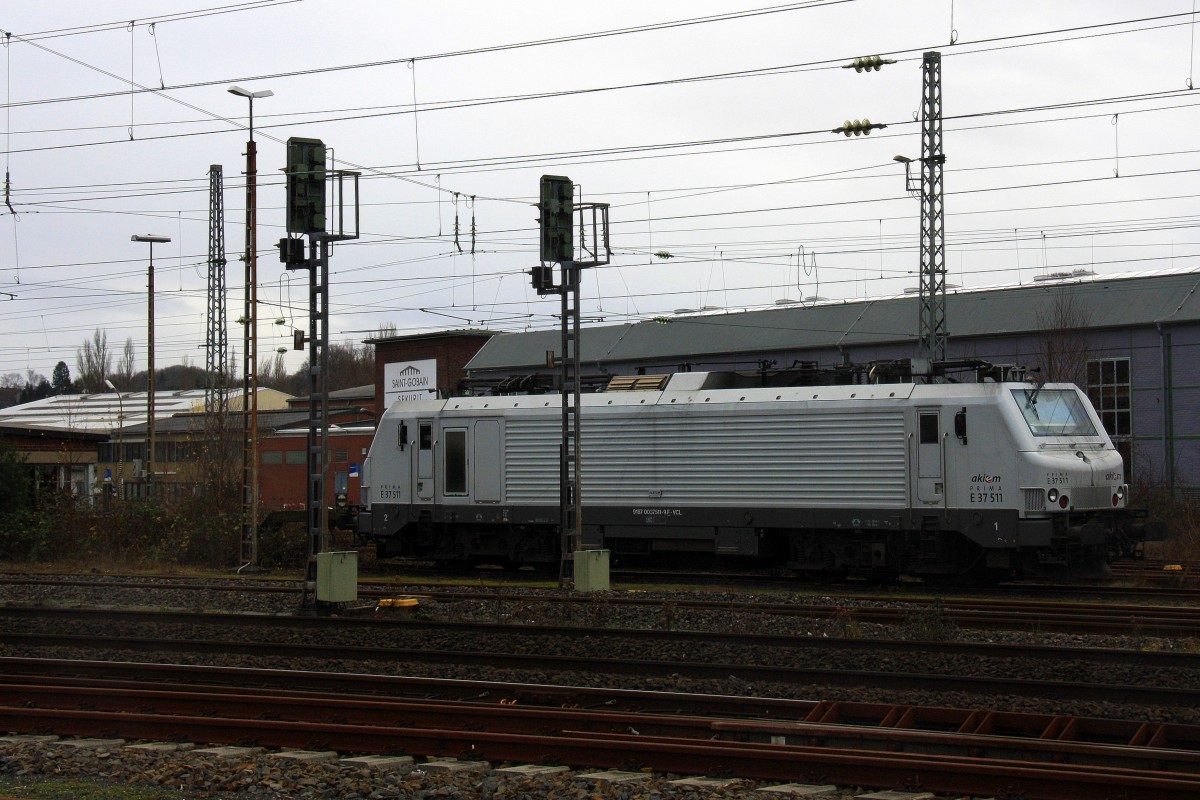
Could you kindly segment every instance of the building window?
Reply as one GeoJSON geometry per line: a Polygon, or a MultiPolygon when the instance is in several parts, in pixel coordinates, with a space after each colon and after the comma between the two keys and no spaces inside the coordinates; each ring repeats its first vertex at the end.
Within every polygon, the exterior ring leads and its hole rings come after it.
{"type": "Polygon", "coordinates": [[[291,465],[307,465],[307,453],[303,450],[292,450],[285,452],[285,463],[291,465]]]}
{"type": "Polygon", "coordinates": [[[1131,450],[1132,436],[1131,379],[1130,358],[1092,359],[1087,362],[1087,395],[1097,411],[1104,426],[1124,460],[1127,480],[1132,472],[1131,450]]]}
{"type": "Polygon", "coordinates": [[[283,463],[283,451],[262,451],[261,455],[262,465],[279,465],[283,463]]]}

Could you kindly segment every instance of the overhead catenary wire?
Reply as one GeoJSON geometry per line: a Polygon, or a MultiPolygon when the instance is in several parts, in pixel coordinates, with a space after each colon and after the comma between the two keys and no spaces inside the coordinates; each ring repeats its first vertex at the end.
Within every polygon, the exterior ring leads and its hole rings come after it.
{"type": "MultiPolygon", "coordinates": [[[[1134,200],[1090,201],[1033,206],[1014,207],[1010,209],[996,208],[948,212],[948,217],[967,216],[982,214],[993,215],[1007,211],[1020,211],[1086,207],[1101,205],[1122,205],[1134,202],[1169,202],[1178,200],[1200,198],[1200,195],[1168,195],[1134,200]]],[[[702,230],[749,230],[767,227],[792,227],[809,225],[850,224],[873,220],[870,216],[806,222],[797,222],[713,227],[705,226],[702,230]]],[[[136,258],[37,265],[26,265],[25,270],[52,269],[64,269],[85,266],[91,267],[108,264],[135,264],[141,261],[136,258]]],[[[723,217],[732,214],[750,214],[801,209],[811,206],[788,206],[719,212],[723,217]]],[[[677,215],[654,218],[658,222],[680,219],[694,219],[708,217],[714,214],[703,213],[691,215],[677,215]]],[[[497,231],[485,231],[481,233],[490,236],[503,233],[534,232],[534,228],[523,228],[497,231]]],[[[680,229],[662,229],[660,233],[686,233],[699,229],[684,228],[680,229]]],[[[425,237],[403,237],[409,241],[421,240],[435,241],[440,237],[430,235],[425,237]]],[[[910,215],[900,214],[882,219],[897,220],[909,219],[910,215]]],[[[881,199],[902,201],[908,198],[897,196],[881,199]]],[[[359,247],[371,245],[368,240],[353,245],[359,247]]],[[[826,207],[832,204],[820,203],[810,207],[826,207]]],[[[625,234],[617,231],[612,235],[618,239],[625,234]]],[[[647,250],[652,251],[654,242],[650,240],[647,250]]],[[[395,239],[380,239],[381,244],[395,239]]],[[[0,267],[1,272],[15,267],[0,267]]],[[[950,241],[952,245],[956,243],[952,233],[950,241]]],[[[461,244],[457,244],[456,251],[461,252],[461,244]]],[[[998,188],[1008,189],[1017,187],[1007,186],[998,188]]],[[[999,230],[1007,231],[1011,228],[1005,227],[999,230]]],[[[852,204],[868,202],[864,200],[852,204]]],[[[1097,223],[1087,223],[1094,227],[1097,223]]],[[[1037,184],[1043,187],[1047,184],[1037,184]]]]}
{"type": "MultiPolygon", "coordinates": [[[[803,0],[799,2],[772,7],[698,17],[564,37],[482,48],[471,51],[459,51],[424,57],[420,60],[452,57],[485,52],[490,52],[612,36],[744,18],[846,3],[853,0],[803,0]]],[[[135,83],[131,74],[131,103],[134,89],[162,94],[165,98],[226,122],[231,120],[193,106],[161,91],[135,83]]],[[[53,50],[28,39],[17,37],[21,41],[72,61],[87,68],[115,77],[104,70],[53,50]]],[[[442,187],[421,183],[402,176],[391,176],[440,191],[445,191],[442,187]]],[[[406,59],[375,62],[373,66],[401,62],[406,59]]],[[[301,71],[305,74],[330,71],[334,68],[326,68],[312,71],[301,71]]],[[[367,168],[353,162],[345,161],[348,166],[363,169],[367,168]]],[[[274,76],[256,76],[253,80],[262,80],[274,76]]],[[[129,129],[129,139],[133,139],[133,125],[129,129]]],[[[416,57],[409,57],[409,61],[415,65],[416,57]]],[[[206,84],[230,82],[226,80],[206,84]]],[[[265,133],[268,138],[279,140],[265,133]]]]}
{"type": "MultiPolygon", "coordinates": [[[[139,24],[150,25],[167,22],[175,22],[263,9],[268,7],[286,5],[302,2],[304,0],[247,0],[249,1],[223,6],[211,7],[190,11],[175,12],[144,18],[139,24]]],[[[56,38],[121,29],[128,25],[128,20],[122,20],[90,25],[56,29],[25,34],[27,39],[34,40],[56,38]]]]}
{"type": "MultiPolygon", "coordinates": [[[[655,28],[641,26],[569,37],[561,37],[422,56],[409,56],[369,62],[245,76],[230,77],[167,87],[173,91],[214,86],[237,82],[265,81],[340,71],[383,67],[400,64],[578,41],[682,25],[742,18],[757,15],[752,11],[713,16],[697,21],[685,20],[655,28]]],[[[1191,25],[1190,13],[1178,13],[995,37],[958,45],[950,55],[959,56],[1101,36],[1109,36],[1191,25]],[[1106,31],[1102,29],[1144,23],[1163,23],[1130,30],[1106,31]],[[1022,42],[987,48],[979,46],[1056,36],[1048,41],[1022,42]],[[1065,34],[1080,34],[1076,37],[1066,37],[1065,34]]],[[[565,94],[587,93],[684,82],[705,81],[807,68],[838,69],[847,56],[837,58],[786,65],[629,85],[591,89],[571,90],[565,94]]],[[[564,96],[559,92],[489,98],[465,101],[447,101],[457,108],[459,103],[484,104],[564,96]]],[[[70,102],[116,96],[125,92],[111,92],[23,101],[23,105],[70,102]]],[[[797,4],[765,10],[761,13],[775,13],[850,2],[855,0],[810,0],[811,4],[797,4]]],[[[937,45],[884,51],[887,55],[918,59],[924,51],[938,46],[937,45]]],[[[139,91],[155,92],[160,90],[142,86],[139,91]]],[[[19,37],[23,41],[34,43],[26,37],[19,37]]]]}
{"type": "MultiPolygon", "coordinates": [[[[654,235],[654,239],[658,240],[661,235],[665,239],[664,246],[668,246],[674,242],[670,242],[674,237],[671,231],[674,226],[670,225],[669,222],[665,223],[661,223],[649,219],[650,215],[648,215],[648,223],[652,228],[654,235]]],[[[497,239],[489,233],[491,232],[479,230],[477,239],[473,237],[473,243],[482,251],[489,247],[489,243],[497,239]]],[[[392,241],[399,241],[403,240],[412,241],[419,241],[439,238],[441,237],[431,237],[427,235],[423,237],[392,237],[392,241]]],[[[673,198],[666,197],[665,195],[655,194],[654,198],[655,202],[655,209],[661,213],[660,203],[673,198]]],[[[881,228],[883,219],[893,218],[886,215],[881,215],[877,213],[868,215],[870,219],[875,220],[877,225],[881,228]]],[[[499,282],[504,280],[504,275],[519,275],[519,272],[509,271],[494,279],[497,284],[497,294],[499,294],[498,287],[499,282]]],[[[1165,170],[1159,174],[1172,175],[1177,174],[1177,170],[1165,170]]],[[[746,229],[749,226],[728,226],[734,231],[746,229]]],[[[731,256],[731,263],[744,263],[739,261],[736,253],[731,256]]],[[[480,271],[480,279],[487,279],[485,271],[480,271]]],[[[641,189],[631,189],[633,191],[639,191],[643,193],[651,190],[643,188],[641,189]]],[[[889,246],[888,252],[892,252],[890,248],[893,240],[889,238],[887,243],[889,246]]],[[[762,243],[764,249],[769,249],[770,243],[762,243]]],[[[526,198],[514,198],[514,200],[528,202],[526,198]]],[[[895,218],[908,217],[912,215],[896,215],[895,218]]],[[[762,215],[765,220],[770,212],[766,212],[762,215]]],[[[418,163],[425,167],[420,158],[417,158],[418,163]]],[[[418,109],[414,102],[414,111],[418,109]]],[[[880,230],[880,238],[882,241],[882,231],[880,230]]],[[[372,243],[363,242],[364,246],[372,243]]],[[[69,202],[70,198],[62,198],[69,202]]],[[[848,247],[847,252],[853,252],[848,247]]],[[[513,229],[519,232],[521,229],[513,229]]],[[[600,273],[594,273],[599,277],[600,273]]],[[[864,178],[869,176],[858,176],[864,178]]],[[[97,202],[108,202],[103,200],[97,202]]],[[[764,258],[769,257],[764,254],[764,258]]],[[[1018,205],[1014,203],[1009,205],[1018,205]]],[[[381,237],[381,243],[384,241],[381,237]]],[[[630,248],[634,250],[639,248],[630,248]]],[[[496,227],[504,227],[502,226],[493,226],[496,227]]],[[[438,196],[440,199],[440,192],[438,196]]],[[[748,281],[747,283],[753,283],[748,281]]]]}

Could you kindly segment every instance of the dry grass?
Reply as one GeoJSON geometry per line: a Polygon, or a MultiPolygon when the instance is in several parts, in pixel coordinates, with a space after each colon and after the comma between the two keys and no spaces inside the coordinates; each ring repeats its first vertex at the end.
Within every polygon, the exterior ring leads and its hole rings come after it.
{"type": "Polygon", "coordinates": [[[1147,508],[1152,518],[1160,520],[1167,525],[1167,537],[1165,541],[1146,543],[1146,557],[1174,561],[1200,561],[1200,503],[1180,498],[1162,484],[1149,482],[1137,485],[1129,506],[1147,508]]]}

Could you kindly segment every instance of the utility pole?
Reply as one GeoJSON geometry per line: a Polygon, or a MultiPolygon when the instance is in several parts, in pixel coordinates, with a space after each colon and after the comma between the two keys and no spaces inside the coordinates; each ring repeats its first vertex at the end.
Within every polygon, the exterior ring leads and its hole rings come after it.
{"type": "Polygon", "coordinates": [[[252,91],[233,85],[227,90],[232,94],[245,98],[249,101],[248,138],[246,149],[245,250],[244,256],[245,284],[243,351],[242,460],[242,501],[241,568],[257,566],[258,562],[258,412],[257,357],[257,314],[256,175],[256,144],[254,139],[253,112],[254,100],[274,96],[271,90],[252,91]]]}
{"type": "Polygon", "coordinates": [[[148,294],[148,336],[147,431],[146,476],[147,495],[152,499],[155,495],[155,450],[156,446],[154,409],[155,405],[155,348],[154,279],[153,248],[155,243],[171,243],[171,237],[148,234],[146,235],[132,235],[131,241],[149,243],[148,294]]]}

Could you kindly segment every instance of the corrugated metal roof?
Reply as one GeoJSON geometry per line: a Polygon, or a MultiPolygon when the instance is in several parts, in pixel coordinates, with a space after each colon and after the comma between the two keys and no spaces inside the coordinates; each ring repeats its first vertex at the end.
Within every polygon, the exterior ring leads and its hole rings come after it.
{"type": "MultiPolygon", "coordinates": [[[[689,358],[790,350],[885,344],[916,340],[919,300],[914,294],[867,300],[853,300],[719,313],[710,312],[668,316],[657,321],[587,328],[582,331],[581,361],[591,365],[652,359],[689,358]]],[[[1046,328],[1045,318],[1059,297],[1070,297],[1073,311],[1091,328],[1109,328],[1198,321],[1200,317],[1200,270],[1162,270],[1152,273],[1134,273],[1115,276],[1073,276],[1065,280],[970,291],[960,290],[947,295],[946,314],[950,338],[1026,334],[1046,328]]],[[[473,373],[544,367],[546,350],[561,350],[558,330],[495,335],[470,361],[466,368],[473,373]]]]}
{"type": "MultiPolygon", "coordinates": [[[[374,399],[376,387],[374,383],[332,391],[328,393],[329,399],[374,399]]],[[[307,398],[296,398],[303,402],[307,402],[307,398]]]]}
{"type": "MultiPolygon", "coordinates": [[[[547,351],[559,352],[561,348],[561,336],[559,330],[548,330],[509,334],[497,334],[491,338],[468,364],[466,369],[472,369],[476,361],[486,352],[487,368],[545,366],[547,351]]],[[[581,359],[590,363],[611,359],[609,354],[620,341],[624,333],[635,326],[627,324],[613,326],[589,327],[581,335],[582,342],[581,359]]]]}
{"type": "MultiPolygon", "coordinates": [[[[127,429],[146,425],[148,392],[86,394],[56,395],[16,406],[0,409],[0,427],[57,431],[81,431],[106,434],[119,428],[127,429]]],[[[205,389],[155,391],[154,403],[155,419],[160,422],[176,415],[204,411],[205,389]]],[[[259,389],[259,400],[262,405],[266,396],[272,406],[288,395],[264,387],[259,389]]],[[[241,390],[229,391],[230,406],[241,405],[241,390]]]]}
{"type": "MultiPolygon", "coordinates": [[[[294,429],[306,434],[310,413],[306,410],[272,409],[259,411],[257,416],[258,430],[262,432],[277,433],[294,429]]],[[[203,432],[211,420],[210,416],[201,412],[179,414],[158,420],[154,431],[159,434],[203,432]]],[[[331,427],[341,427],[337,421],[341,417],[350,420],[346,425],[355,426],[366,424],[357,418],[363,415],[355,408],[331,408],[328,412],[331,427]]],[[[227,411],[228,418],[225,422],[226,430],[241,430],[241,410],[227,411]]],[[[124,427],[124,435],[145,435],[146,427],[144,423],[124,427]]]]}

